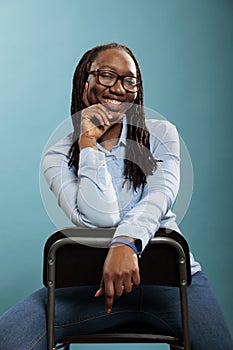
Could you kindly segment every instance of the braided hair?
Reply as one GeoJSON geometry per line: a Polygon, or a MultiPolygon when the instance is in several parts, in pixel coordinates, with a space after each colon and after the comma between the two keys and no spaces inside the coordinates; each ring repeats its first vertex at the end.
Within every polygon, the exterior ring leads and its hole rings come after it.
{"type": "Polygon", "coordinates": [[[79,62],[76,68],[73,79],[72,99],[71,104],[71,116],[74,129],[73,138],[73,142],[69,151],[70,160],[68,166],[73,166],[78,170],[79,160],[79,146],[78,141],[80,133],[80,129],[81,111],[86,107],[83,101],[83,93],[86,82],[88,78],[88,72],[92,64],[100,52],[109,49],[115,49],[122,50],[129,54],[134,61],[136,68],[137,78],[141,83],[132,107],[126,112],[127,124],[127,138],[124,175],[125,179],[124,183],[129,179],[129,185],[132,184],[135,191],[141,186],[145,186],[147,175],[153,174],[157,167],[156,161],[150,151],[150,135],[145,123],[144,100],[143,94],[142,79],[139,65],[132,51],[126,46],[114,42],[112,43],[96,46],[85,53],[79,62]]]}

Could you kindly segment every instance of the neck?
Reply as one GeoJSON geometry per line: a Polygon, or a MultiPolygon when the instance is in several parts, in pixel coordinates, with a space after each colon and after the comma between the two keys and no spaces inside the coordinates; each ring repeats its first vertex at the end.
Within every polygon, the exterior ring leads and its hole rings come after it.
{"type": "Polygon", "coordinates": [[[122,123],[116,123],[118,124],[113,124],[102,136],[102,137],[98,139],[98,141],[101,145],[103,147],[109,151],[111,151],[114,146],[118,143],[122,128],[122,123]]]}

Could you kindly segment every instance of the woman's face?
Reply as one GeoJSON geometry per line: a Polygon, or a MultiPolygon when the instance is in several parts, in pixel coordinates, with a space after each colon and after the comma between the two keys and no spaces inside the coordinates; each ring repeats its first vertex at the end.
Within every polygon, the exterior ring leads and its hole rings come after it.
{"type": "MultiPolygon", "coordinates": [[[[101,85],[97,82],[97,78],[95,74],[89,74],[88,79],[85,86],[84,92],[84,96],[83,100],[87,107],[90,105],[100,103],[113,112],[120,112],[125,111],[130,108],[132,104],[137,96],[137,92],[129,92],[125,90],[122,84],[122,80],[118,79],[114,85],[110,87],[108,87],[101,85]]],[[[119,49],[107,49],[100,52],[95,60],[92,64],[89,71],[94,71],[98,69],[102,69],[112,71],[122,76],[131,77],[137,77],[136,68],[135,64],[131,56],[124,51],[119,49]]]]}

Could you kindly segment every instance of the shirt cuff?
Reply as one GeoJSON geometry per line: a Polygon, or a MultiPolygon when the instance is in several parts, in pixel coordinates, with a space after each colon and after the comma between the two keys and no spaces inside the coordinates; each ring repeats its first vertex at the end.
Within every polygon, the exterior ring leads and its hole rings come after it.
{"type": "Polygon", "coordinates": [[[87,168],[89,168],[93,166],[96,168],[96,166],[100,165],[100,163],[105,163],[105,155],[97,150],[90,147],[86,147],[88,148],[85,148],[80,151],[79,160],[79,168],[78,173],[82,172],[87,168]]]}

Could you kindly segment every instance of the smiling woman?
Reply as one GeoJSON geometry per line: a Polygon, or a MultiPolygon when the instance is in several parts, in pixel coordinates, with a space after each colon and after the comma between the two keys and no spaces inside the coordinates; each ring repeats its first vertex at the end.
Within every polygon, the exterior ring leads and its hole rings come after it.
{"type": "MultiPolygon", "coordinates": [[[[78,168],[79,164],[80,133],[82,132],[81,147],[87,147],[91,143],[93,147],[93,138],[86,139],[86,135],[81,128],[87,119],[91,119],[96,124],[103,126],[102,136],[99,130],[95,129],[102,142],[107,142],[110,149],[115,145],[119,137],[121,126],[117,121],[120,122],[127,112],[128,127],[127,132],[127,139],[131,140],[136,142],[128,142],[126,151],[127,155],[125,162],[125,177],[131,179],[135,189],[146,182],[146,174],[152,174],[156,164],[153,157],[150,152],[149,137],[149,132],[145,123],[144,102],[141,72],[136,58],[133,53],[128,47],[115,43],[105,44],[94,48],[85,53],[79,63],[74,74],[71,110],[71,114],[74,128],[74,132],[73,143],[70,150],[70,158],[69,165],[78,168]],[[114,71],[118,76],[114,85],[108,86],[99,83],[98,75],[89,74],[94,70],[103,69],[109,71],[114,71]],[[136,89],[132,91],[125,90],[123,83],[125,77],[136,79],[136,89]],[[143,164],[144,171],[143,172],[138,164],[143,164]],[[82,118],[80,118],[80,111],[83,110],[82,118]]],[[[86,131],[90,132],[87,127],[86,131]]],[[[89,125],[92,130],[91,123],[89,125]]]]}
{"type": "MultiPolygon", "coordinates": [[[[115,43],[95,47],[84,54],[74,73],[71,110],[74,132],[59,141],[46,152],[42,165],[44,175],[50,188],[56,196],[59,205],[76,226],[103,227],[115,226],[116,230],[104,264],[100,286],[86,286],[58,290],[56,295],[57,311],[55,317],[55,337],[56,341],[68,335],[83,333],[90,333],[128,322],[144,323],[164,334],[171,334],[182,339],[182,329],[179,311],[177,305],[177,290],[173,288],[140,285],[140,277],[137,254],[141,253],[160,227],[179,231],[172,208],[179,190],[180,172],[179,137],[175,126],[165,120],[146,120],[143,102],[143,88],[141,74],[137,60],[132,52],[128,47],[115,43]]],[[[192,350],[232,350],[233,343],[216,298],[200,265],[190,253],[191,263],[192,283],[189,289],[190,336],[192,350]]],[[[46,308],[47,290],[41,289],[13,307],[0,318],[0,348],[5,350],[26,349],[43,350],[47,348],[46,324],[46,308]]]]}

